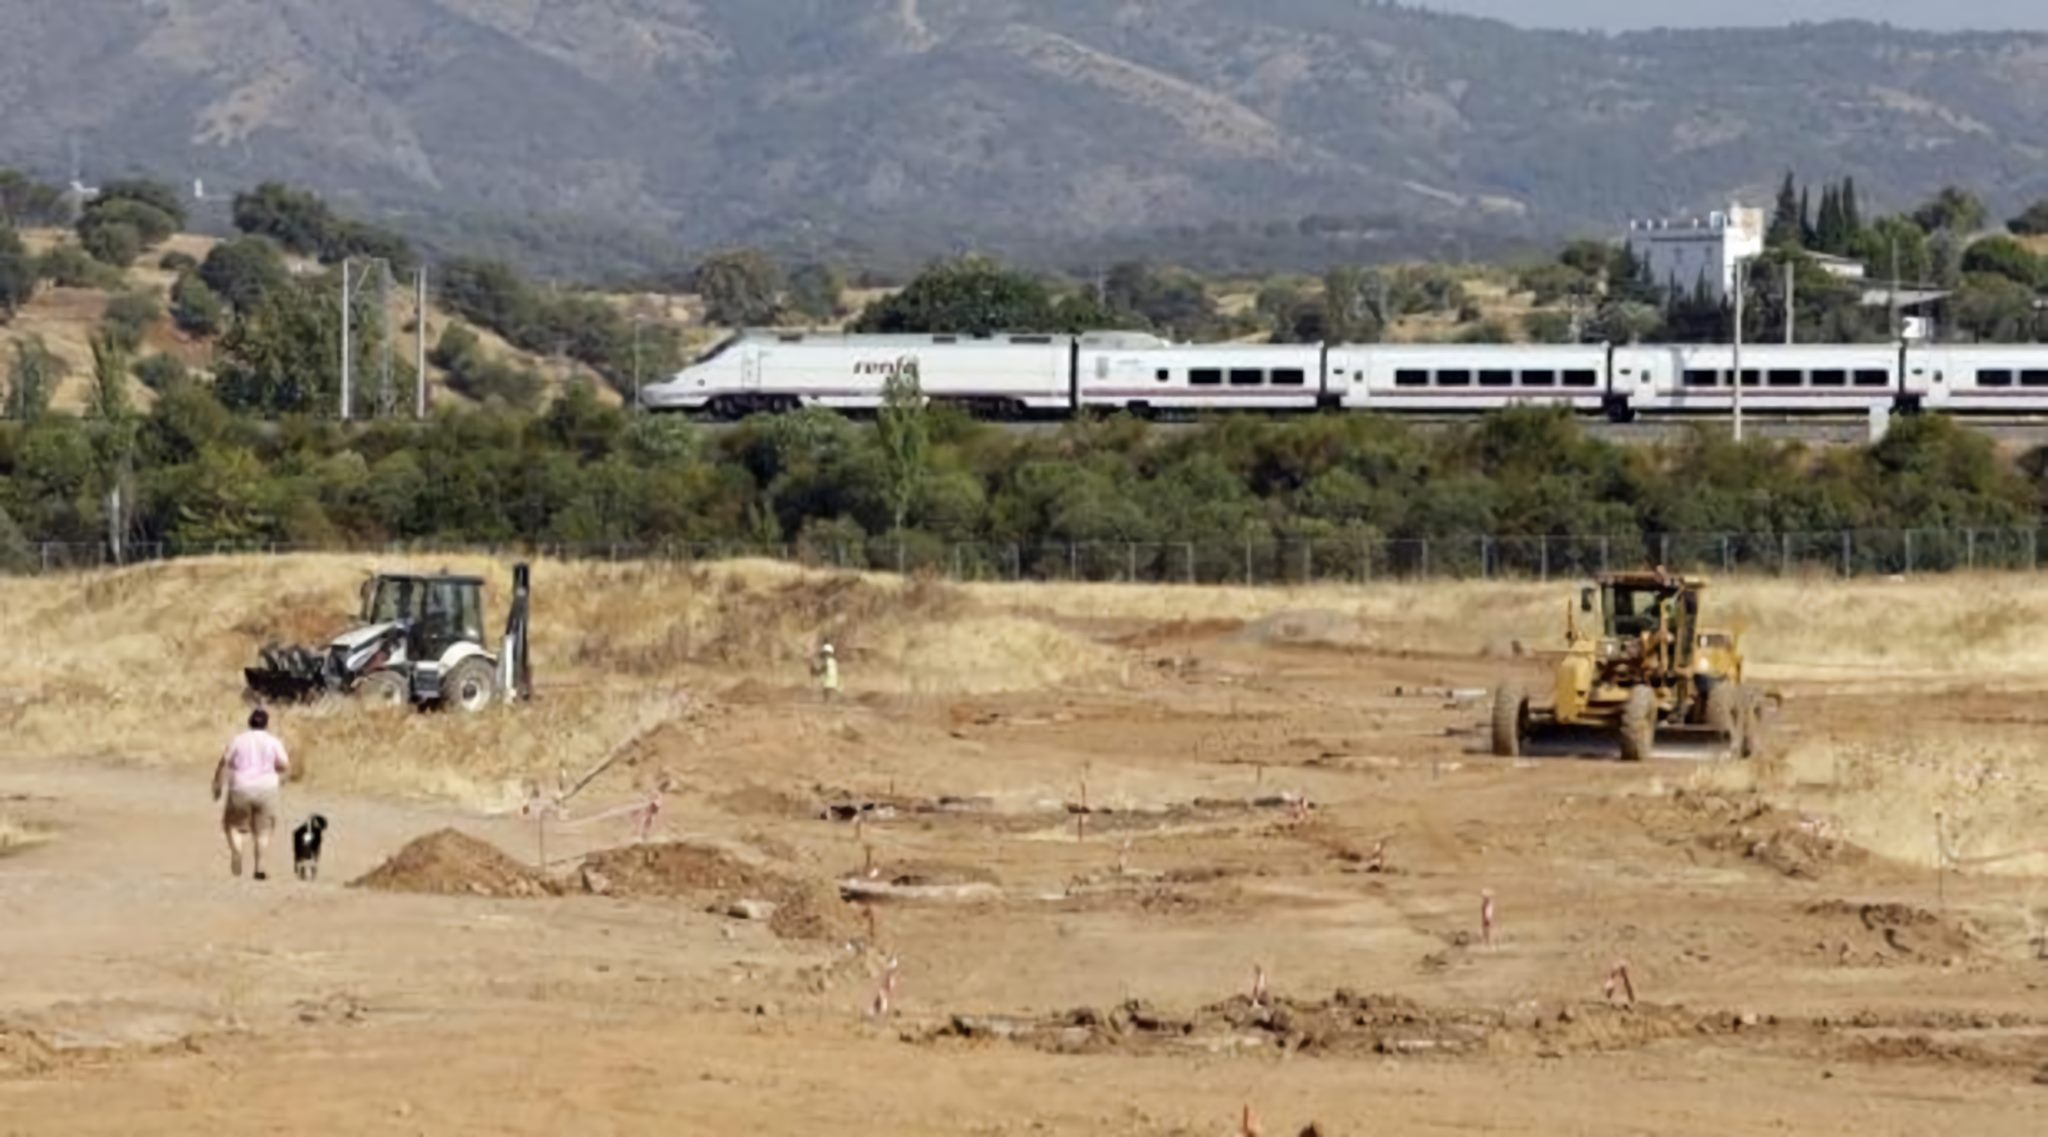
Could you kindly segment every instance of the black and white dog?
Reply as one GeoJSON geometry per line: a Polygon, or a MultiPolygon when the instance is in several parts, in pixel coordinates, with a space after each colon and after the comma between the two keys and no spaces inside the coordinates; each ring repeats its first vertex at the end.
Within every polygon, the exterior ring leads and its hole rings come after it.
{"type": "Polygon", "coordinates": [[[322,847],[324,831],[328,823],[324,815],[314,814],[292,832],[295,872],[298,878],[305,881],[314,880],[317,876],[322,847]]]}

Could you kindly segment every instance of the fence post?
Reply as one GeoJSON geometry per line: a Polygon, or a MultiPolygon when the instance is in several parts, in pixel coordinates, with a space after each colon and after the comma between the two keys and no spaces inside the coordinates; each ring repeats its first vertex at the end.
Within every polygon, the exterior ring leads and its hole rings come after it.
{"type": "Polygon", "coordinates": [[[1361,586],[1370,584],[1371,579],[1371,548],[1368,542],[1361,540],[1359,544],[1359,582],[1361,586]]]}
{"type": "Polygon", "coordinates": [[[1659,564],[1668,568],[1671,564],[1670,549],[1670,534],[1666,532],[1659,535],[1659,564]]]}
{"type": "Polygon", "coordinates": [[[1306,585],[1313,584],[1315,580],[1314,540],[1308,540],[1303,543],[1303,578],[1302,583],[1306,585]]]}
{"type": "Polygon", "coordinates": [[[1491,536],[1484,536],[1480,537],[1481,580],[1492,580],[1492,568],[1491,564],[1493,547],[1493,542],[1491,536]]]}
{"type": "Polygon", "coordinates": [[[1965,530],[1966,542],[1966,567],[1973,572],[1975,568],[1975,551],[1976,537],[1974,528],[1965,530]]]}
{"type": "Polygon", "coordinates": [[[1904,531],[1904,575],[1911,575],[1914,571],[1914,531],[1909,528],[1904,531]]]}
{"type": "Polygon", "coordinates": [[[1606,575],[1610,570],[1610,559],[1611,537],[1603,535],[1600,542],[1601,554],[1601,573],[1606,575]]]}
{"type": "Polygon", "coordinates": [[[1781,549],[1781,576],[1790,577],[1791,548],[1792,544],[1792,536],[1789,532],[1780,535],[1781,549]]]}
{"type": "Polygon", "coordinates": [[[1137,559],[1136,546],[1134,542],[1127,542],[1127,550],[1128,582],[1134,584],[1138,582],[1137,571],[1137,559]]]}
{"type": "Polygon", "coordinates": [[[1021,546],[1013,541],[1010,546],[1010,562],[1011,570],[1010,579],[1014,582],[1021,580],[1021,546]]]}
{"type": "Polygon", "coordinates": [[[2028,566],[2030,572],[2038,570],[2038,530],[2031,528],[2026,530],[2028,558],[2028,566]]]}
{"type": "Polygon", "coordinates": [[[1069,581],[1079,582],[1080,578],[1078,566],[1078,542],[1069,541],[1069,581]]]}
{"type": "Polygon", "coordinates": [[[1249,587],[1254,585],[1253,544],[1251,536],[1247,534],[1244,539],[1244,564],[1246,584],[1249,587]]]}
{"type": "Polygon", "coordinates": [[[1419,539],[1419,579],[1427,580],[1430,576],[1430,539],[1425,537],[1419,539]]]}
{"type": "Polygon", "coordinates": [[[952,547],[952,576],[955,581],[960,581],[964,579],[963,570],[962,544],[955,542],[952,547]]]}
{"type": "Polygon", "coordinates": [[[1842,575],[1845,579],[1852,578],[1854,574],[1852,565],[1853,549],[1853,531],[1844,530],[1841,535],[1842,575]]]}

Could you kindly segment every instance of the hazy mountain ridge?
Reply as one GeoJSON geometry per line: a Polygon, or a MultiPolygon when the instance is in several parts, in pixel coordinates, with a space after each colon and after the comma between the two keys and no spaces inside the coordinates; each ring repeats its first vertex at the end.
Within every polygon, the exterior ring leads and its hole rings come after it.
{"type": "Polygon", "coordinates": [[[230,187],[280,177],[388,207],[441,213],[545,211],[603,224],[663,227],[698,245],[733,239],[822,244],[883,232],[930,245],[1031,243],[1227,220],[1262,221],[1317,214],[1397,214],[1428,226],[1541,232],[1705,206],[1740,190],[1759,197],[1790,164],[1819,177],[1853,173],[1871,198],[1896,203],[1951,179],[1977,186],[2003,205],[2048,191],[2048,37],[1918,34],[1858,24],[1608,37],[1549,32],[1342,0],[694,0],[130,0],[0,0],[0,161],[62,174],[75,140],[95,177],[139,167],[230,187]]]}

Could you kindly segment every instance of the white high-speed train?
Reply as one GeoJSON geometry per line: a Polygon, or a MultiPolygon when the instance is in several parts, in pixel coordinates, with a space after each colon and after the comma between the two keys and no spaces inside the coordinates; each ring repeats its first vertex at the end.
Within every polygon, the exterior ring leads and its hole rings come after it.
{"type": "MultiPolygon", "coordinates": [[[[677,375],[642,390],[644,408],[731,418],[817,406],[859,413],[879,409],[890,376],[912,374],[926,398],[994,419],[1058,418],[1088,409],[1164,417],[1220,411],[1308,412],[1319,410],[1455,413],[1524,404],[1559,406],[1624,421],[1639,415],[1728,414],[1735,398],[1734,349],[1727,345],[1315,345],[1175,344],[1145,333],[1111,332],[1080,335],[880,336],[807,333],[754,333],[731,338],[677,375]]],[[[1764,413],[1866,414],[1874,409],[2048,415],[2048,346],[1933,346],[1909,345],[1747,346],[1740,353],[1744,409],[1764,413]]]]}

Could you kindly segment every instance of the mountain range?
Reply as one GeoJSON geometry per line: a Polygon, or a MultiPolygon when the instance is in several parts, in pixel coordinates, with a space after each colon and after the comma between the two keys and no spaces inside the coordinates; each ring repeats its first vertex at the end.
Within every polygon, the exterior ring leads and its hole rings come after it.
{"type": "Polygon", "coordinates": [[[1039,257],[1157,241],[1199,260],[1207,235],[1271,232],[1316,216],[1315,234],[1387,253],[1445,241],[1455,248],[1616,228],[1629,216],[1682,214],[1767,195],[1789,167],[1815,179],[1854,175],[1869,202],[1900,208],[1945,182],[1968,184],[2003,209],[2048,193],[2048,36],[1936,35],[1854,23],[1613,36],[1545,31],[1361,0],[240,0],[0,0],[0,163],[89,180],[143,170],[219,194],[269,179],[291,181],[458,241],[589,240],[619,248],[754,243],[792,249],[1004,250],[1039,257]]]}

